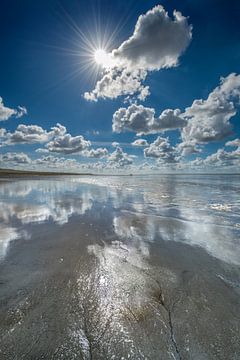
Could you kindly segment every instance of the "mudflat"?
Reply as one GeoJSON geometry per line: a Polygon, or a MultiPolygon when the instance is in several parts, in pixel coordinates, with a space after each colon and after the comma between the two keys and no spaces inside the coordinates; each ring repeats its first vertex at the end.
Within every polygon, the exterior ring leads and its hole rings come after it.
{"type": "Polygon", "coordinates": [[[223,175],[176,176],[97,177],[91,176],[47,176],[42,179],[4,177],[0,184],[0,359],[219,359],[240,359],[239,329],[240,323],[240,278],[240,177],[223,175]]]}

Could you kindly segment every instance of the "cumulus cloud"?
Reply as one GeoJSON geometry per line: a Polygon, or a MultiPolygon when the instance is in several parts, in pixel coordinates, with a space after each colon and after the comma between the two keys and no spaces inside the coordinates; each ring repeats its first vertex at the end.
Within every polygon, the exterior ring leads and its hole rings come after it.
{"type": "Polygon", "coordinates": [[[146,139],[138,139],[133,142],[132,143],[133,146],[140,147],[144,147],[149,145],[146,139]]]}
{"type": "Polygon", "coordinates": [[[146,77],[148,71],[158,70],[175,66],[177,65],[181,54],[185,51],[191,40],[192,36],[192,27],[188,25],[187,18],[177,11],[173,11],[173,18],[170,17],[163,7],[159,5],[150,10],[145,14],[139,16],[133,34],[116,49],[107,55],[109,60],[103,76],[97,83],[94,90],[84,94],[85,99],[95,101],[99,98],[115,98],[121,95],[131,95],[138,93],[139,100],[144,100],[149,93],[149,88],[141,84],[146,77]]]}
{"type": "Polygon", "coordinates": [[[108,150],[105,148],[98,148],[96,149],[92,149],[83,151],[82,154],[84,156],[91,158],[103,158],[107,156],[108,154],[108,150]]]}
{"type": "Polygon", "coordinates": [[[49,151],[45,148],[39,148],[35,150],[35,152],[45,154],[43,153],[48,153],[49,151]]]}
{"type": "MultiPolygon", "coordinates": [[[[155,117],[155,109],[133,104],[126,108],[120,108],[114,113],[112,124],[113,131],[119,133],[129,131],[137,133],[137,135],[159,133],[171,130],[180,129],[181,131],[182,142],[178,144],[175,150],[182,156],[198,153],[202,151],[201,146],[209,142],[221,140],[232,133],[232,125],[230,121],[232,117],[236,114],[240,99],[240,76],[233,73],[224,78],[221,78],[220,85],[211,92],[206,100],[194,100],[191,106],[186,108],[183,113],[178,109],[167,109],[162,112],[159,117],[155,117]]],[[[150,149],[145,151],[145,156],[153,156],[157,154],[159,149],[151,144],[150,149]]],[[[226,146],[239,146],[239,139],[226,143],[226,146]]]]}
{"type": "Polygon", "coordinates": [[[39,170],[39,166],[43,166],[44,170],[46,168],[56,168],[65,170],[69,171],[70,170],[79,168],[80,164],[74,159],[61,157],[55,157],[51,155],[43,156],[40,158],[32,160],[26,153],[20,152],[19,153],[13,152],[9,152],[4,154],[0,155],[0,163],[6,164],[10,163],[11,166],[26,165],[31,169],[35,169],[39,170]]]}
{"type": "Polygon", "coordinates": [[[108,160],[109,165],[116,168],[121,168],[126,166],[127,165],[131,165],[133,162],[133,157],[124,152],[123,151],[121,147],[117,147],[115,151],[111,154],[109,155],[108,160]]]}
{"type": "Polygon", "coordinates": [[[152,143],[151,142],[150,146],[144,149],[144,156],[147,157],[158,159],[158,161],[165,163],[174,163],[178,161],[178,158],[176,149],[170,145],[169,139],[158,136],[156,140],[152,143]]]}
{"type": "Polygon", "coordinates": [[[226,166],[231,166],[235,165],[236,166],[240,166],[240,148],[237,149],[233,151],[229,152],[228,152],[223,149],[219,149],[214,153],[208,156],[204,159],[200,158],[198,158],[189,163],[191,164],[190,165],[203,167],[214,166],[219,166],[217,167],[226,166]]]}
{"type": "Polygon", "coordinates": [[[142,105],[131,104],[128,108],[120,108],[115,112],[113,116],[112,127],[113,131],[118,133],[128,131],[134,132],[139,135],[144,134],[152,134],[176,129],[181,128],[187,125],[187,121],[180,117],[180,109],[173,110],[171,109],[167,109],[162,112],[159,117],[155,117],[155,110],[152,108],[145,107],[142,105]]]}
{"type": "Polygon", "coordinates": [[[168,68],[177,65],[179,57],[186,49],[192,37],[192,28],[188,25],[187,18],[177,11],[173,11],[173,20],[161,5],[158,5],[143,15],[139,16],[132,36],[121,44],[120,47],[112,52],[114,58],[121,64],[135,68],[139,68],[147,70],[159,70],[163,68],[168,68]]]}
{"type": "MultiPolygon", "coordinates": [[[[0,129],[0,136],[3,140],[2,145],[30,144],[41,143],[46,143],[45,148],[40,148],[35,151],[41,153],[47,153],[52,152],[66,154],[81,153],[81,155],[91,158],[103,158],[108,155],[108,151],[106,148],[102,148],[90,149],[90,141],[85,140],[83,136],[76,136],[74,137],[67,133],[66,127],[58,123],[48,131],[37,125],[30,125],[20,124],[14,132],[8,132],[4,129],[0,129]]],[[[53,159],[53,157],[47,157],[44,159],[53,159]]]]}
{"type": "Polygon", "coordinates": [[[237,151],[228,152],[223,149],[218,149],[218,151],[216,153],[212,154],[205,159],[205,164],[208,165],[214,164],[217,165],[228,165],[233,164],[237,159],[239,162],[240,158],[240,149],[236,150],[237,151]]]}
{"type": "Polygon", "coordinates": [[[238,138],[235,139],[230,141],[228,141],[225,145],[225,146],[234,147],[240,147],[240,139],[238,138]]]}
{"type": "Polygon", "coordinates": [[[49,152],[53,152],[57,153],[68,154],[79,153],[83,151],[83,150],[87,150],[90,146],[91,145],[90,141],[85,140],[83,136],[82,135],[76,136],[74,137],[69,134],[64,134],[66,135],[59,136],[48,143],[47,143],[46,147],[49,152]]]}
{"type": "Polygon", "coordinates": [[[0,141],[1,139],[0,147],[4,145],[3,142],[4,137],[5,139],[6,133],[6,129],[2,128],[0,128],[0,141]]]}
{"type": "Polygon", "coordinates": [[[202,151],[200,147],[199,149],[199,146],[197,146],[196,142],[192,141],[186,141],[182,142],[176,146],[177,150],[179,151],[182,156],[186,156],[188,155],[200,153],[202,151]]]}
{"type": "Polygon", "coordinates": [[[27,110],[26,107],[20,106],[19,105],[17,110],[15,110],[16,112],[15,114],[16,118],[20,118],[25,115],[27,114],[27,110]]]}
{"type": "Polygon", "coordinates": [[[112,146],[114,147],[118,147],[120,144],[117,142],[112,142],[112,146]]]}
{"type": "Polygon", "coordinates": [[[181,111],[178,109],[173,110],[171,109],[167,109],[163,111],[159,117],[156,122],[156,131],[163,131],[174,130],[184,128],[187,124],[187,120],[181,117],[181,111]]]}
{"type": "Polygon", "coordinates": [[[206,100],[201,99],[194,101],[191,107],[186,108],[185,112],[181,116],[187,120],[188,120],[188,125],[182,129],[182,137],[183,141],[194,141],[197,143],[208,143],[206,142],[221,140],[231,134],[232,130],[232,125],[229,120],[237,113],[236,107],[240,99],[240,76],[233,73],[224,78],[221,78],[220,85],[211,92],[206,100]]]}
{"type": "Polygon", "coordinates": [[[30,125],[20,124],[14,132],[12,133],[9,132],[5,134],[6,139],[5,143],[8,145],[13,145],[23,143],[33,144],[36,143],[44,143],[50,140],[51,138],[62,135],[66,133],[66,128],[60,124],[57,124],[54,128],[53,126],[49,132],[45,130],[40,126],[36,125],[30,125]]]}
{"type": "Polygon", "coordinates": [[[149,86],[143,86],[141,82],[145,80],[147,74],[146,71],[140,70],[136,70],[130,71],[126,69],[120,69],[116,67],[112,69],[109,69],[105,75],[97,82],[94,90],[90,92],[86,92],[84,95],[84,99],[91,101],[96,101],[100,98],[106,99],[107,98],[114,99],[122,95],[132,95],[137,93],[137,99],[144,101],[149,94],[149,86]]]}
{"type": "Polygon", "coordinates": [[[132,104],[127,108],[120,108],[113,114],[112,128],[114,132],[118,133],[126,131],[132,131],[138,133],[149,133],[149,124],[153,124],[155,111],[151,108],[147,108],[141,105],[132,104]]]}
{"type": "Polygon", "coordinates": [[[4,105],[2,97],[0,97],[0,121],[5,121],[9,119],[10,117],[15,116],[16,118],[20,118],[21,117],[27,113],[27,111],[25,107],[19,106],[18,109],[13,109],[9,108],[4,105]]]}
{"type": "Polygon", "coordinates": [[[15,115],[16,111],[17,110],[6,107],[3,103],[3,100],[0,96],[0,121],[8,120],[11,116],[15,115]]]}
{"type": "Polygon", "coordinates": [[[142,163],[138,166],[139,171],[140,170],[156,170],[157,168],[156,166],[147,162],[144,162],[142,163]]]}
{"type": "Polygon", "coordinates": [[[107,168],[107,164],[108,163],[104,162],[96,161],[98,162],[86,163],[81,164],[81,169],[94,170],[101,171],[107,168]]]}
{"type": "Polygon", "coordinates": [[[59,168],[64,168],[67,170],[79,166],[79,163],[74,159],[68,159],[61,157],[55,157],[51,155],[46,155],[48,156],[43,156],[40,158],[33,161],[32,163],[36,165],[42,165],[46,167],[59,168]]]}
{"type": "Polygon", "coordinates": [[[23,164],[30,164],[31,162],[31,160],[27,154],[20,152],[19,153],[13,152],[7,152],[9,153],[1,154],[0,157],[0,162],[5,163],[23,164]]]}

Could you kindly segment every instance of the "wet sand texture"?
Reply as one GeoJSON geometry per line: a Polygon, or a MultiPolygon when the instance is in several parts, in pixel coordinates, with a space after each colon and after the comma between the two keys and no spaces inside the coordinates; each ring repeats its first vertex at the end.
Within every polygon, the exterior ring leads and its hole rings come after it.
{"type": "Polygon", "coordinates": [[[240,324],[239,290],[240,236],[240,180],[238,176],[217,176],[142,177],[47,177],[43,179],[4,179],[0,185],[0,359],[104,359],[165,359],[197,359],[236,360],[240,358],[239,328],[240,324]]]}

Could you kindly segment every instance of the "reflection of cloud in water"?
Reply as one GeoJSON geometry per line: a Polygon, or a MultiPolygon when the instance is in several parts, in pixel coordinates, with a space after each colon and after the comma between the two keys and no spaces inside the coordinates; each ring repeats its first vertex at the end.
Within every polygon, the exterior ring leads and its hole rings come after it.
{"type": "Polygon", "coordinates": [[[165,219],[159,222],[159,235],[165,240],[172,241],[183,242],[192,246],[197,246],[202,248],[210,254],[220,260],[230,263],[238,265],[240,264],[239,234],[235,231],[225,226],[216,225],[212,222],[206,222],[203,220],[198,222],[194,221],[182,221],[175,219],[170,220],[165,219]]]}
{"type": "MultiPolygon", "coordinates": [[[[165,240],[182,242],[194,246],[199,246],[215,257],[230,263],[239,264],[239,245],[236,241],[239,237],[239,227],[240,219],[238,210],[240,205],[236,198],[238,183],[215,182],[211,179],[199,178],[188,179],[183,177],[167,177],[159,179],[155,177],[85,177],[60,178],[39,180],[14,181],[1,183],[0,190],[1,199],[0,210],[0,220],[5,226],[16,227],[15,221],[22,225],[52,221],[59,225],[67,223],[72,215],[82,215],[89,211],[94,212],[96,204],[105,211],[108,211],[109,221],[113,221],[113,226],[116,234],[121,241],[133,246],[140,251],[142,255],[149,256],[150,242],[165,240]],[[220,187],[224,185],[224,192],[220,187]],[[224,203],[224,207],[219,205],[224,203]]],[[[101,210],[98,215],[101,219],[101,210]]]]}
{"type": "Polygon", "coordinates": [[[0,231],[0,260],[4,258],[7,252],[7,249],[10,241],[18,238],[18,234],[16,230],[16,229],[9,227],[1,226],[0,231]]]}
{"type": "Polygon", "coordinates": [[[87,193],[83,198],[77,199],[71,199],[51,201],[46,205],[38,205],[26,203],[20,205],[0,203],[0,219],[10,222],[14,218],[18,219],[23,224],[40,223],[45,222],[51,220],[59,224],[63,224],[68,222],[69,217],[74,214],[79,215],[83,215],[87,210],[91,209],[92,203],[91,196],[90,198],[87,193]]]}
{"type": "Polygon", "coordinates": [[[47,222],[52,221],[60,225],[67,223],[69,219],[72,215],[82,215],[92,208],[93,200],[93,193],[87,190],[80,193],[76,193],[76,184],[70,184],[67,187],[65,182],[59,181],[35,181],[18,181],[3,183],[0,187],[0,193],[2,201],[0,203],[0,221],[1,225],[0,234],[0,260],[6,256],[8,246],[11,240],[13,240],[25,237],[25,233],[22,229],[22,226],[47,222]]]}
{"type": "Polygon", "coordinates": [[[74,214],[79,215],[83,215],[86,211],[91,209],[92,205],[92,192],[86,191],[80,196],[78,195],[73,198],[73,194],[65,195],[67,194],[56,194],[56,196],[48,196],[48,193],[42,194],[39,200],[38,198],[35,204],[30,198],[29,202],[27,199],[19,203],[18,202],[12,203],[0,202],[0,220],[6,223],[10,223],[14,218],[20,220],[21,224],[40,223],[51,220],[59,224],[63,224],[68,222],[68,218],[74,214]],[[42,201],[41,203],[37,204],[38,200],[42,201]]]}
{"type": "MultiPolygon", "coordinates": [[[[210,274],[211,281],[208,283],[208,273],[215,272],[216,263],[211,263],[211,258],[200,257],[208,266],[198,275],[198,265],[194,266],[192,259],[180,258],[181,254],[172,253],[181,246],[172,246],[173,241],[201,248],[216,258],[232,264],[240,264],[239,233],[237,226],[240,220],[237,210],[236,191],[229,190],[227,203],[225,193],[214,187],[214,199],[211,188],[215,186],[201,188],[201,184],[186,184],[181,177],[176,181],[171,178],[167,180],[154,178],[124,177],[82,177],[50,180],[14,181],[0,185],[0,220],[1,224],[0,239],[0,259],[5,257],[10,242],[27,236],[24,231],[31,231],[32,241],[46,235],[43,255],[45,261],[39,261],[40,265],[50,263],[50,278],[56,270],[49,286],[54,288],[54,298],[66,290],[70,297],[66,309],[66,330],[70,340],[62,343],[63,358],[79,358],[79,348],[83,353],[82,359],[96,358],[112,359],[119,354],[125,359],[167,359],[178,358],[174,341],[179,341],[182,351],[189,345],[182,338],[182,328],[189,335],[191,347],[195,351],[195,339],[198,339],[199,329],[202,335],[207,329],[206,338],[212,340],[215,328],[222,329],[220,321],[215,323],[217,311],[222,322],[222,308],[227,309],[227,302],[222,306],[221,299],[215,315],[215,305],[212,289],[218,289],[219,281],[235,286],[231,279],[210,274]],[[210,205],[213,204],[232,204],[228,211],[210,205]],[[62,226],[74,215],[80,216],[67,227],[62,226]],[[59,257],[62,250],[61,261],[52,266],[53,255],[59,257]],[[214,326],[209,329],[205,321],[212,316],[214,326]],[[66,269],[66,286],[62,286],[61,278],[66,269]],[[200,326],[196,328],[194,318],[199,315],[200,326]],[[56,246],[57,240],[55,234],[60,234],[60,247],[56,246]],[[170,261],[179,259],[179,265],[170,261]],[[51,226],[42,226],[49,221],[51,226]],[[55,245],[49,252],[48,246],[55,245]],[[210,300],[206,303],[206,293],[210,300]],[[94,356],[90,355],[94,348],[94,356]],[[176,304],[178,310],[173,309],[176,304]]],[[[225,296],[225,287],[216,300],[225,296]]],[[[20,251],[29,253],[29,249],[19,247],[20,251]]],[[[202,254],[193,252],[193,259],[202,254]]],[[[52,319],[52,308],[47,305],[50,310],[52,319]]],[[[226,267],[220,264],[220,269],[226,267]]],[[[187,252],[191,257],[191,250],[187,252]]]]}
{"type": "Polygon", "coordinates": [[[9,182],[1,183],[0,190],[0,194],[2,198],[2,196],[15,197],[25,197],[31,193],[32,189],[28,182],[25,183],[21,181],[11,182],[13,181],[9,182]]]}
{"type": "Polygon", "coordinates": [[[0,260],[2,260],[6,255],[7,251],[10,241],[17,239],[19,235],[16,229],[11,227],[8,227],[3,225],[0,229],[0,260]]]}
{"type": "MultiPolygon", "coordinates": [[[[211,255],[220,260],[237,265],[240,264],[240,253],[238,231],[231,227],[215,224],[213,219],[209,216],[202,217],[201,221],[196,221],[197,214],[192,214],[191,217],[195,220],[183,220],[172,217],[151,215],[137,214],[130,212],[125,212],[124,216],[120,217],[114,219],[114,227],[118,236],[122,238],[131,238],[133,244],[141,249],[145,249],[143,252],[144,255],[148,255],[147,250],[150,242],[163,240],[181,242],[193,246],[201,247],[211,255]]],[[[179,215],[181,215],[181,210],[179,215]]]]}
{"type": "Polygon", "coordinates": [[[114,229],[119,238],[126,240],[131,240],[131,245],[140,251],[143,256],[149,256],[149,242],[153,242],[155,235],[155,228],[153,223],[151,219],[145,216],[138,215],[128,216],[128,214],[122,215],[114,217],[113,221],[114,229]]]}

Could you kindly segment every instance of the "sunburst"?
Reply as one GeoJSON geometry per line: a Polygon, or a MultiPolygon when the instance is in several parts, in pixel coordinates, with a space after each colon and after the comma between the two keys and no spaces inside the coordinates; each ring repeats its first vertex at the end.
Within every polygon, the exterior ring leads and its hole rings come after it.
{"type": "Polygon", "coordinates": [[[71,81],[76,78],[81,78],[81,87],[85,82],[87,87],[91,86],[96,83],[100,75],[106,70],[114,66],[114,60],[112,54],[112,50],[118,47],[119,41],[119,36],[130,15],[130,12],[119,18],[118,23],[112,23],[112,18],[109,13],[104,20],[95,8],[91,18],[87,19],[85,24],[80,24],[61,6],[61,10],[58,14],[62,24],[65,23],[66,29],[70,29],[71,34],[66,31],[66,33],[61,34],[61,45],[57,45],[43,44],[48,50],[52,50],[62,56],[72,58],[72,60],[66,60],[66,73],[60,72],[58,81],[54,84],[52,84],[47,88],[56,88],[65,82],[71,81]]]}

